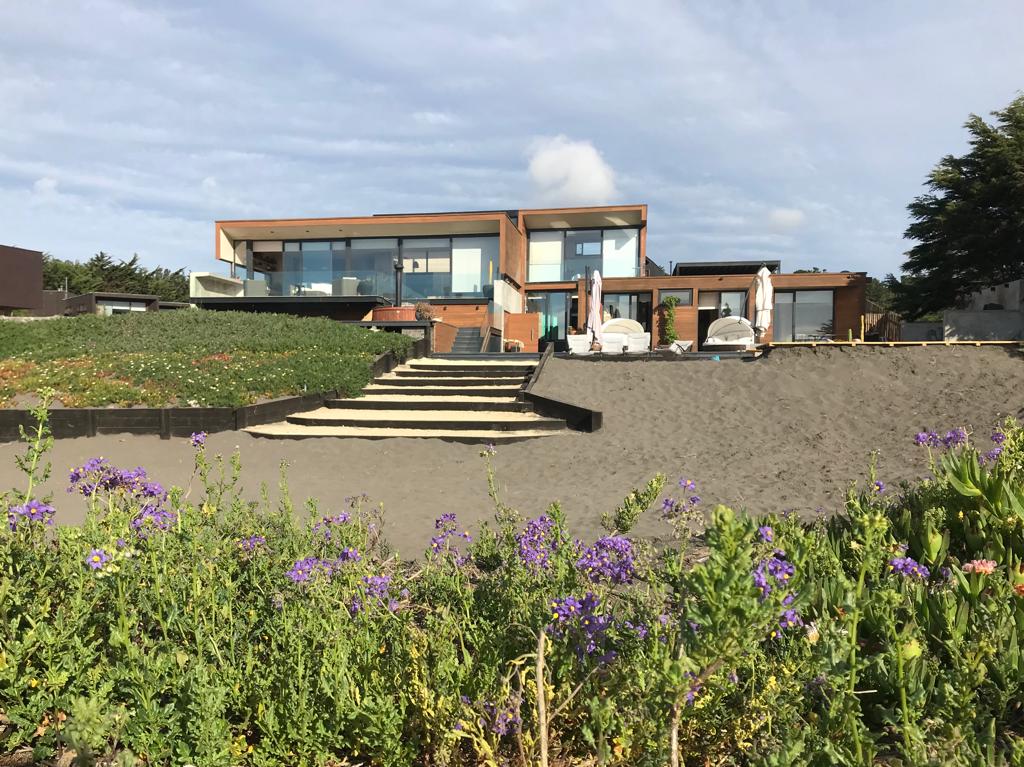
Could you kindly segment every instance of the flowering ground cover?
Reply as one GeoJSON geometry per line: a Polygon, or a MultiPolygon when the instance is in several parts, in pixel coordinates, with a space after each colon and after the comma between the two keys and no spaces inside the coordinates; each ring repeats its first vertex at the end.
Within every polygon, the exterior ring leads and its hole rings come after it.
{"type": "Polygon", "coordinates": [[[35,393],[46,387],[54,389],[59,400],[68,407],[116,405],[170,405],[239,406],[272,397],[337,389],[354,396],[370,380],[372,359],[387,350],[404,354],[413,342],[399,334],[377,333],[324,319],[291,317],[282,315],[181,310],[161,312],[143,312],[107,317],[78,317],[34,322],[0,324],[0,406],[9,405],[18,394],[35,393]]]}
{"type": "Polygon", "coordinates": [[[40,428],[26,438],[25,486],[5,494],[6,523],[0,530],[0,755],[26,749],[41,761],[74,751],[80,763],[235,765],[641,765],[688,764],[813,765],[1024,764],[1021,634],[1024,629],[1024,430],[1010,421],[990,435],[955,431],[907,436],[907,449],[929,453],[934,477],[898,487],[873,474],[865,487],[849,489],[845,515],[808,525],[792,517],[746,517],[721,507],[702,512],[698,480],[657,476],[603,518],[607,533],[592,542],[573,539],[556,504],[537,519],[524,519],[499,497],[490,447],[481,454],[495,519],[478,531],[463,529],[456,509],[439,518],[421,560],[395,557],[382,534],[383,510],[363,495],[308,506],[300,516],[285,491],[280,505],[244,500],[237,489],[238,457],[208,456],[204,434],[194,435],[195,475],[186,488],[166,488],[142,468],[116,467],[100,457],[70,471],[67,492],[88,498],[90,514],[82,527],[50,526],[57,499],[36,497],[34,489],[49,470],[44,408],[40,428]],[[632,525],[645,514],[658,514],[674,532],[674,544],[660,551],[631,536],[632,525]],[[709,515],[699,548],[691,545],[689,523],[702,513],[709,515]]]}

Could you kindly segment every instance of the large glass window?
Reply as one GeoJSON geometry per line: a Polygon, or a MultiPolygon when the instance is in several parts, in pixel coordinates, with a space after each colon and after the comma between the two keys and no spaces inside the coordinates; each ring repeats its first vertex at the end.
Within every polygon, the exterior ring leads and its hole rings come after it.
{"type": "Polygon", "coordinates": [[[646,332],[650,332],[651,324],[651,297],[649,293],[641,294],[607,293],[602,296],[603,314],[605,321],[610,319],[625,318],[638,321],[646,332]]]}
{"type": "Polygon", "coordinates": [[[452,296],[471,295],[492,296],[494,279],[498,269],[499,259],[499,237],[458,237],[452,239],[451,264],[452,279],[451,292],[452,296]]]}
{"type": "Polygon", "coordinates": [[[720,294],[719,317],[726,317],[733,316],[740,317],[744,317],[746,312],[746,291],[725,291],[720,294]]]}
{"type": "Polygon", "coordinates": [[[675,290],[659,290],[659,299],[663,304],[665,299],[671,297],[676,297],[678,306],[691,306],[693,302],[693,289],[677,289],[675,290]]]}
{"type": "Polygon", "coordinates": [[[332,295],[333,263],[330,242],[306,241],[301,244],[301,277],[298,281],[301,295],[318,296],[327,296],[332,295]]]}
{"type": "Polygon", "coordinates": [[[732,316],[745,317],[747,296],[746,291],[715,291],[699,290],[698,295],[698,310],[715,310],[717,318],[732,316]]]}
{"type": "Polygon", "coordinates": [[[394,273],[393,264],[399,255],[398,240],[394,238],[374,238],[372,239],[353,239],[349,241],[349,264],[347,276],[356,278],[356,295],[376,295],[394,297],[394,273]]]}
{"type": "Polygon", "coordinates": [[[603,230],[603,267],[601,272],[604,277],[634,277],[639,275],[638,244],[638,229],[603,230]]]}
{"type": "Polygon", "coordinates": [[[565,340],[569,328],[576,327],[578,320],[578,298],[576,293],[556,291],[558,292],[532,292],[527,294],[526,305],[526,312],[537,313],[541,314],[541,340],[548,341],[565,340]]]}
{"type": "Polygon", "coordinates": [[[395,284],[394,262],[401,257],[404,268],[404,297],[413,300],[428,298],[467,297],[491,298],[499,266],[499,238],[495,236],[459,236],[449,237],[371,238],[323,241],[252,242],[254,276],[266,282],[265,292],[259,292],[256,287],[247,288],[254,295],[289,296],[373,296],[393,297],[395,284]]]}
{"type": "Polygon", "coordinates": [[[564,233],[560,231],[539,231],[530,233],[528,249],[528,274],[527,278],[529,282],[555,282],[562,279],[562,252],[564,237],[564,233]]]}
{"type": "Polygon", "coordinates": [[[639,274],[639,231],[635,229],[581,229],[558,231],[538,230],[529,232],[527,282],[545,282],[577,280],[586,276],[588,270],[598,269],[604,277],[633,277],[639,274]]]}
{"type": "Polygon", "coordinates": [[[834,319],[833,292],[829,290],[776,291],[772,327],[772,336],[774,341],[809,341],[828,340],[834,336],[834,319]]]}
{"type": "Polygon", "coordinates": [[[449,238],[437,238],[435,239],[404,239],[401,244],[402,256],[404,267],[404,298],[416,299],[448,296],[451,291],[451,242],[449,238]]]}
{"type": "Polygon", "coordinates": [[[598,230],[572,230],[565,233],[562,276],[562,280],[577,280],[586,276],[588,271],[599,270],[603,271],[603,263],[602,259],[603,243],[602,232],[598,230]]]}

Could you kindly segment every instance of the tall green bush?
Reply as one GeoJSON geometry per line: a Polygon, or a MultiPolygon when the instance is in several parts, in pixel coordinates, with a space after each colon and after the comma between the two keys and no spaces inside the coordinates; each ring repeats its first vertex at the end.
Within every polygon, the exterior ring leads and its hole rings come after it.
{"type": "Polygon", "coordinates": [[[676,308],[680,299],[676,296],[669,296],[664,298],[662,302],[663,312],[663,321],[660,326],[662,342],[665,345],[669,345],[678,340],[678,333],[675,326],[676,308]]]}

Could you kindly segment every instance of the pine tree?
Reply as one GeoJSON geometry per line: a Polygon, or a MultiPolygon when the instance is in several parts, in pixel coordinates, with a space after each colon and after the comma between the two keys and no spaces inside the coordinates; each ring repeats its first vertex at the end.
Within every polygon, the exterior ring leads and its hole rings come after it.
{"type": "Polygon", "coordinates": [[[945,156],[935,167],[926,183],[928,190],[907,206],[913,221],[904,236],[919,243],[906,253],[905,278],[889,285],[896,293],[895,302],[898,309],[911,319],[958,305],[975,290],[1024,277],[1024,94],[1004,109],[993,113],[994,124],[974,115],[964,124],[971,136],[969,151],[962,156],[945,156]]]}

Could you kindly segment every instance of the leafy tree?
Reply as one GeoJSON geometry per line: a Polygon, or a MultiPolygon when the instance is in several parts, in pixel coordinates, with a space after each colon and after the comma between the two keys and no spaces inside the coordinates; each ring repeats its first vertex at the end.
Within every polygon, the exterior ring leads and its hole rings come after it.
{"type": "Polygon", "coordinates": [[[964,125],[970,134],[969,151],[962,156],[947,155],[938,163],[925,183],[929,191],[917,198],[907,207],[913,220],[904,236],[919,243],[909,250],[903,268],[907,278],[889,284],[896,292],[896,307],[911,319],[957,305],[974,291],[995,284],[1024,278],[1024,95],[1019,96],[1004,109],[993,113],[995,120],[992,124],[973,114],[964,125]]]}
{"type": "Polygon", "coordinates": [[[892,309],[895,298],[895,293],[888,283],[896,279],[894,275],[890,274],[883,280],[873,277],[868,276],[866,287],[866,297],[868,302],[872,305],[869,311],[874,311],[876,310],[885,311],[892,309]]]}
{"type": "Polygon", "coordinates": [[[159,267],[149,270],[141,265],[138,255],[133,255],[129,261],[117,261],[108,254],[101,251],[84,263],[56,258],[48,254],[44,255],[43,272],[44,289],[67,290],[72,294],[78,294],[101,291],[157,295],[164,301],[189,301],[188,282],[183,269],[173,271],[159,267]]]}

